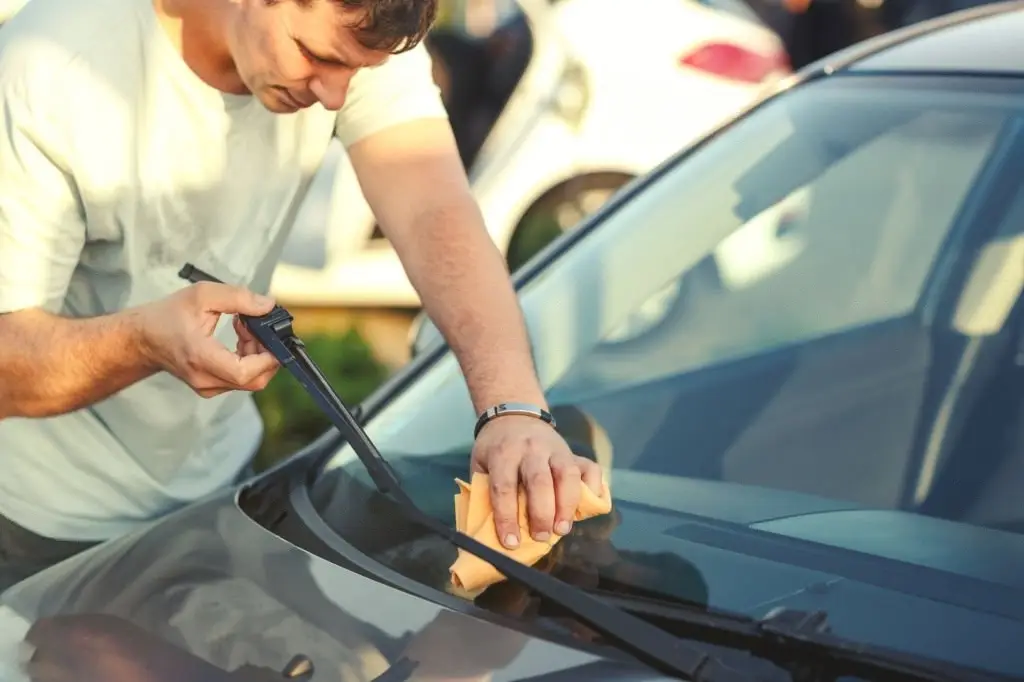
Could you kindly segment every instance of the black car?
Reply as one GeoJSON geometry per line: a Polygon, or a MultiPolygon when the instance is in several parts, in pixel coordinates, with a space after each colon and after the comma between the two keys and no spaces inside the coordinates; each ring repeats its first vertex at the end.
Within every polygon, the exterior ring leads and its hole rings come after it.
{"type": "Polygon", "coordinates": [[[614,498],[614,513],[582,522],[537,567],[499,567],[510,578],[476,595],[453,589],[448,571],[458,549],[480,550],[452,531],[454,478],[466,477],[475,418],[457,362],[442,344],[432,344],[357,411],[390,468],[374,462],[365,444],[332,430],[269,472],[37,574],[0,595],[0,679],[134,682],[310,679],[320,682],[427,680],[978,680],[1024,678],[1024,78],[1024,2],[990,6],[886,35],[813,65],[748,111],[617,194],[600,212],[538,254],[517,276],[542,381],[567,441],[605,466],[614,498]],[[392,471],[405,493],[387,493],[392,471]]]}

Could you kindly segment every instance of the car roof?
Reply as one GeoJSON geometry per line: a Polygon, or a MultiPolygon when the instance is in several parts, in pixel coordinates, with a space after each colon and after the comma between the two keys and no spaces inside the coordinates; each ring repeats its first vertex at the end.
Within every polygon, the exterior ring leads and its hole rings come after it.
{"type": "Polygon", "coordinates": [[[986,74],[1024,77],[1024,0],[1014,0],[1009,2],[998,2],[954,13],[890,32],[840,51],[808,67],[807,72],[830,73],[837,71],[855,72],[986,74]]]}

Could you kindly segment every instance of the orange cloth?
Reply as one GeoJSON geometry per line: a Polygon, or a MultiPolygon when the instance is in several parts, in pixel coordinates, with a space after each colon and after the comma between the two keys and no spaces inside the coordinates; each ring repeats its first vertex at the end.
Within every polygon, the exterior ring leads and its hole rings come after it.
{"type": "MultiPolygon", "coordinates": [[[[543,558],[562,537],[554,532],[547,542],[539,542],[531,537],[527,518],[527,504],[525,491],[521,486],[519,493],[519,525],[521,530],[519,547],[513,550],[506,549],[499,541],[495,527],[489,492],[488,475],[481,473],[474,473],[469,484],[459,479],[455,479],[460,490],[454,499],[457,530],[470,536],[487,546],[526,565],[533,565],[543,558]]],[[[459,549],[457,559],[450,568],[452,583],[456,588],[473,592],[505,580],[504,576],[486,561],[459,549]]],[[[603,483],[602,495],[598,496],[587,486],[583,485],[580,501],[575,516],[576,522],[595,516],[610,513],[612,506],[611,495],[607,483],[603,483]]]]}

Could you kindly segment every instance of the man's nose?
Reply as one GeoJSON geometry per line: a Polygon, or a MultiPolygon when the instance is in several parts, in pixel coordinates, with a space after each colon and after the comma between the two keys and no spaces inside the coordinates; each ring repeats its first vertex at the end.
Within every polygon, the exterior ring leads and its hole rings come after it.
{"type": "Polygon", "coordinates": [[[310,83],[310,90],[325,108],[332,111],[339,110],[345,102],[351,75],[340,75],[327,77],[319,75],[314,77],[310,83]]]}

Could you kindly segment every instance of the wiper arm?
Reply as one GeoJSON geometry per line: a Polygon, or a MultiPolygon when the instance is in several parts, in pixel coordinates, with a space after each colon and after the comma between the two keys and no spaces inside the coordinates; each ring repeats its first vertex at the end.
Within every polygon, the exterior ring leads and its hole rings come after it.
{"type": "MultiPolygon", "coordinates": [[[[377,489],[384,494],[389,494],[407,504],[412,504],[386,460],[382,457],[352,414],[332,388],[320,369],[310,357],[304,344],[294,333],[292,326],[293,317],[286,309],[276,304],[270,313],[258,317],[239,315],[240,319],[269,352],[298,380],[320,409],[345,436],[361,460],[377,489]]],[[[220,283],[224,282],[187,263],[179,273],[180,277],[195,283],[203,281],[220,283]]]]}
{"type": "Polygon", "coordinates": [[[779,608],[760,619],[738,614],[712,611],[682,602],[623,595],[592,588],[586,591],[604,603],[641,617],[679,636],[719,646],[739,649],[770,661],[790,672],[795,682],[803,680],[835,680],[846,676],[912,682],[1008,682],[1014,678],[872,646],[830,634],[826,612],[806,612],[779,608]]]}
{"type": "MultiPolygon", "coordinates": [[[[457,547],[488,562],[510,580],[517,582],[565,610],[616,645],[652,668],[675,678],[697,682],[749,682],[752,676],[734,670],[718,659],[641,619],[595,598],[567,583],[516,561],[427,515],[417,506],[403,489],[396,475],[308,354],[292,328],[293,316],[277,304],[271,312],[263,316],[238,315],[244,325],[279,362],[300,382],[324,413],[348,441],[381,493],[390,496],[402,507],[411,521],[446,539],[457,547]]],[[[194,283],[222,281],[187,263],[179,273],[180,277],[194,283]]]]}

